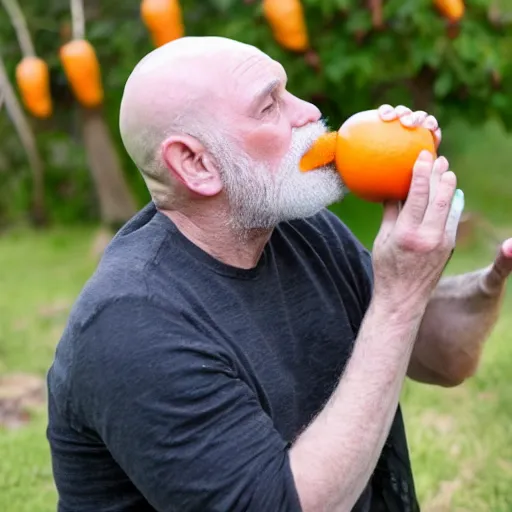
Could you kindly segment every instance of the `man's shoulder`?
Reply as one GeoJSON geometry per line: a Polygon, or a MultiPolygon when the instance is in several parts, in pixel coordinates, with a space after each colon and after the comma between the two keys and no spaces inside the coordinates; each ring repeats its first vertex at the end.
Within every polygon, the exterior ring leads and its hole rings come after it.
{"type": "Polygon", "coordinates": [[[150,204],[141,210],[118,231],[106,248],[96,268],[81,290],[76,300],[69,320],[78,324],[85,324],[100,311],[112,304],[119,303],[124,304],[128,307],[135,302],[151,304],[152,288],[148,281],[150,276],[158,269],[158,259],[162,250],[165,246],[168,234],[156,218],[157,212],[154,205],[150,204]]]}

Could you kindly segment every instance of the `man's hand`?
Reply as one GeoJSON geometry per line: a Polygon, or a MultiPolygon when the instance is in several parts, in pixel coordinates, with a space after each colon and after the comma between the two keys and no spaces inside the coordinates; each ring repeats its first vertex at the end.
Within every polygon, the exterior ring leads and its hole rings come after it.
{"type": "Polygon", "coordinates": [[[374,291],[376,300],[381,299],[402,308],[406,304],[414,305],[427,303],[429,297],[438,282],[455,245],[456,231],[463,205],[462,192],[456,190],[456,175],[448,169],[448,162],[443,156],[435,160],[429,152],[425,151],[419,155],[414,167],[410,191],[407,199],[400,210],[398,202],[385,202],[383,221],[373,247],[373,259],[375,279],[374,291]]]}
{"type": "Polygon", "coordinates": [[[425,312],[412,355],[408,373],[409,377],[420,382],[445,386],[457,386],[472,376],[477,370],[485,343],[497,323],[503,303],[507,279],[512,269],[512,239],[508,239],[502,244],[493,264],[483,269],[459,275],[443,277],[431,297],[425,312]]]}
{"type": "MultiPolygon", "coordinates": [[[[411,191],[416,198],[408,198],[405,209],[400,213],[401,203],[389,203],[384,205],[384,220],[374,246],[374,266],[377,271],[375,286],[378,299],[381,295],[395,304],[398,299],[421,304],[431,294],[412,356],[408,375],[415,380],[443,385],[456,385],[473,374],[476,369],[484,343],[498,319],[507,280],[512,271],[512,238],[503,242],[493,264],[484,269],[459,276],[445,277],[437,282],[455,246],[456,232],[464,206],[464,194],[458,189],[451,199],[447,199],[453,178],[448,171],[448,162],[442,156],[434,164],[428,188],[427,184],[428,164],[417,161],[411,191]],[[446,213],[446,205],[451,203],[442,240],[439,223],[436,230],[424,220],[437,216],[440,220],[446,213]],[[418,182],[423,190],[423,200],[418,199],[418,182]],[[425,199],[428,194],[430,214],[426,214],[425,199]],[[394,252],[388,249],[390,232],[392,234],[391,243],[395,248],[394,252]],[[417,254],[417,244],[423,247],[417,254]],[[410,215],[413,211],[417,214],[415,219],[410,215]],[[420,220],[423,211],[424,219],[420,220]]],[[[382,121],[399,120],[406,127],[423,126],[432,132],[437,150],[441,142],[442,135],[437,120],[423,111],[414,111],[402,105],[395,107],[386,104],[377,108],[382,121]]]]}
{"type": "Polygon", "coordinates": [[[512,272],[512,238],[508,238],[501,246],[493,264],[489,268],[482,276],[482,285],[485,292],[493,296],[501,294],[504,289],[507,279],[512,272]]]}
{"type": "Polygon", "coordinates": [[[413,111],[407,107],[400,105],[396,107],[386,104],[384,104],[378,108],[378,113],[383,121],[391,121],[398,118],[403,125],[408,127],[423,126],[432,132],[435,142],[436,150],[439,146],[442,139],[442,133],[437,120],[434,116],[430,115],[423,111],[413,111]]]}

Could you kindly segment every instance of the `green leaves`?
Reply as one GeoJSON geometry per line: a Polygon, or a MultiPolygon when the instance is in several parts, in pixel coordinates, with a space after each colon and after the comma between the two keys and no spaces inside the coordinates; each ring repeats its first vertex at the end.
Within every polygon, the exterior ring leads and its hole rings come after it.
{"type": "Polygon", "coordinates": [[[454,83],[454,79],[452,74],[450,70],[444,70],[439,73],[434,83],[434,92],[437,98],[445,98],[452,89],[454,83]]]}
{"type": "MultiPolygon", "coordinates": [[[[498,30],[489,20],[488,11],[489,3],[484,1],[467,2],[465,16],[458,26],[453,26],[439,14],[432,0],[389,0],[383,3],[384,28],[380,30],[373,29],[369,3],[346,0],[304,0],[308,28],[313,46],[320,56],[322,63],[322,75],[325,80],[324,94],[333,105],[328,109],[339,112],[342,117],[349,114],[356,98],[371,98],[372,102],[367,109],[384,102],[389,98],[409,97],[405,92],[409,86],[413,97],[418,97],[418,87],[428,89],[423,96],[432,98],[430,109],[436,113],[473,111],[483,117],[496,113],[503,118],[508,117],[508,96],[503,87],[512,77],[512,25],[501,24],[498,30]],[[418,77],[426,69],[431,79],[426,81],[418,77]],[[339,90],[344,90],[344,98],[340,97],[339,90]]],[[[287,60],[287,70],[301,59],[291,57],[287,60]]],[[[503,13],[505,4],[503,0],[501,7],[503,13]]]]}
{"type": "Polygon", "coordinates": [[[216,8],[218,11],[225,12],[229,10],[235,6],[235,4],[240,0],[211,0],[211,2],[212,6],[216,8]]]}
{"type": "MultiPolygon", "coordinates": [[[[386,103],[426,107],[442,121],[460,115],[469,120],[479,123],[490,117],[496,117],[512,131],[512,0],[467,0],[465,16],[458,26],[451,26],[434,7],[433,0],[386,0],[382,2],[383,26],[380,30],[373,27],[369,0],[302,0],[311,45],[321,64],[318,69],[306,55],[285,50],[276,42],[262,12],[262,0],[180,0],[187,35],[221,35],[256,46],[284,65],[289,78],[289,90],[300,97],[314,102],[328,119],[331,126],[337,128],[350,114],[386,103]],[[499,7],[488,15],[491,3],[499,7]]],[[[105,110],[110,126],[118,141],[118,123],[119,105],[125,81],[135,64],[154,47],[140,19],[140,0],[95,0],[87,3],[87,34],[94,45],[100,60],[107,98],[105,110]]],[[[32,0],[22,4],[39,55],[49,63],[57,112],[49,132],[74,137],[73,106],[58,58],[63,24],[70,19],[69,0],[32,0]]],[[[20,55],[13,28],[6,17],[0,13],[0,37],[3,55],[11,78],[20,55]]],[[[9,143],[9,124],[0,121],[0,127],[9,166],[20,169],[20,164],[9,143]]],[[[129,158],[121,150],[121,156],[135,187],[140,187],[140,196],[146,198],[145,188],[129,158]]],[[[76,174],[84,164],[81,159],[69,160],[69,174],[76,174]]],[[[54,143],[40,134],[38,140],[44,153],[54,143]]],[[[63,172],[52,165],[47,172],[60,180],[63,172]]],[[[55,203],[63,200],[52,191],[48,200],[55,196],[55,203]]]]}

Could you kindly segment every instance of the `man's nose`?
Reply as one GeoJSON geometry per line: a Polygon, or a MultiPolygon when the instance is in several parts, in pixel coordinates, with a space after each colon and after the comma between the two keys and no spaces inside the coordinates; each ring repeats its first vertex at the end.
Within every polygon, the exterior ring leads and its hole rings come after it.
{"type": "Polygon", "coordinates": [[[321,117],[321,113],[319,109],[314,105],[304,100],[296,99],[295,114],[293,122],[293,126],[298,128],[306,125],[312,122],[317,122],[321,117]]]}

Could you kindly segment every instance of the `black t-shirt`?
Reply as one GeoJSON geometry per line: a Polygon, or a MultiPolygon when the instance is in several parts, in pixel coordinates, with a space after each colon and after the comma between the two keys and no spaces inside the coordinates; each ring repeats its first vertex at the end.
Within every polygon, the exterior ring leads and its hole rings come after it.
{"type": "MultiPolygon", "coordinates": [[[[149,204],[119,231],[107,249],[97,269],[77,299],[48,374],[49,406],[48,433],[60,512],[242,512],[300,512],[300,505],[289,464],[288,447],[321,409],[333,391],[346,364],[372,293],[371,257],[340,220],[327,209],[308,219],[282,223],[276,228],[257,266],[247,271],[221,263],[185,238],[170,220],[149,204]]],[[[400,408],[376,471],[354,511],[417,511],[417,507],[400,408]]]]}

